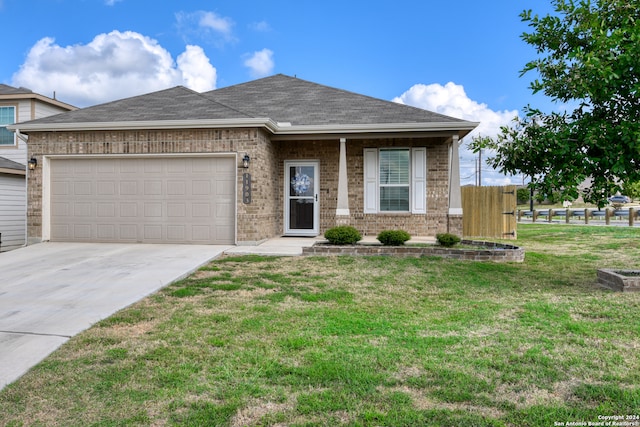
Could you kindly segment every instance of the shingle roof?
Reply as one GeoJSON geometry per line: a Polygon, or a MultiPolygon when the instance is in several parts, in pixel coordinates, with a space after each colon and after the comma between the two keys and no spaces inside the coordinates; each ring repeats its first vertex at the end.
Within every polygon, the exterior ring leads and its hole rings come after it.
{"type": "Polygon", "coordinates": [[[85,108],[55,116],[51,116],[29,122],[30,123],[65,123],[151,121],[175,120],[225,119],[248,118],[246,114],[220,104],[196,92],[182,86],[173,88],[85,108]]]}
{"type": "Polygon", "coordinates": [[[204,93],[209,98],[235,108],[242,109],[255,117],[268,117],[277,122],[289,122],[293,125],[331,125],[360,124],[445,122],[463,122],[460,120],[425,110],[346,91],[279,74],[269,77],[204,93]]]}
{"type": "Polygon", "coordinates": [[[16,162],[3,157],[0,157],[0,169],[8,169],[20,171],[24,171],[26,169],[25,165],[16,162]]]}
{"type": "Polygon", "coordinates": [[[57,129],[86,128],[110,128],[108,123],[124,127],[137,126],[178,126],[188,123],[193,125],[199,121],[215,121],[217,126],[234,123],[261,123],[283,132],[288,132],[279,126],[290,126],[291,132],[305,127],[342,128],[351,126],[355,128],[384,127],[388,124],[434,128],[441,125],[449,129],[465,129],[465,134],[477,124],[424,110],[347,91],[280,74],[203,93],[199,93],[181,86],[148,94],[111,102],[23,123],[20,129],[33,130],[46,130],[47,125],[57,129]]]}
{"type": "Polygon", "coordinates": [[[27,94],[31,94],[34,92],[30,90],[22,87],[18,88],[3,84],[0,84],[0,95],[14,95],[27,94]]]}

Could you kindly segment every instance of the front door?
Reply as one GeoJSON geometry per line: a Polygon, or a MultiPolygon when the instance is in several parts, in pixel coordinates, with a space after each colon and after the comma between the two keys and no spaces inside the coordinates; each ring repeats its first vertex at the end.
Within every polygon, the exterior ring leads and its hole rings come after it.
{"type": "Polygon", "coordinates": [[[285,161],[285,235],[312,236],[317,236],[319,233],[319,205],[318,200],[319,186],[319,163],[316,161],[285,161]]]}

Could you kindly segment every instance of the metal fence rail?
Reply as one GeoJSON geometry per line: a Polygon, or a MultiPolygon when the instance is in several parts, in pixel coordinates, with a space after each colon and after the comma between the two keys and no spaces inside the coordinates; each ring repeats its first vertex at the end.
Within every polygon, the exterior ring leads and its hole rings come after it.
{"type": "Polygon", "coordinates": [[[640,213],[640,209],[631,207],[630,208],[620,209],[607,208],[603,209],[586,208],[582,209],[556,209],[552,208],[546,209],[522,210],[518,210],[518,222],[522,222],[525,219],[529,219],[533,222],[543,221],[548,222],[560,221],[564,219],[565,223],[570,224],[574,220],[588,224],[592,221],[603,222],[607,225],[611,225],[613,221],[617,224],[622,221],[628,223],[629,226],[637,225],[640,213]]]}

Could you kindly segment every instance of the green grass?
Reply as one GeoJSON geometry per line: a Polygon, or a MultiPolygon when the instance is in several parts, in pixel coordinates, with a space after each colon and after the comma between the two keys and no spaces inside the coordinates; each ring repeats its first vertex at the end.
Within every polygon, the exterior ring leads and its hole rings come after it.
{"type": "Polygon", "coordinates": [[[531,225],[518,226],[519,243],[528,250],[524,264],[475,263],[434,258],[352,257],[275,258],[258,256],[221,258],[189,277],[112,316],[74,338],[15,383],[0,392],[0,426],[217,426],[314,426],[337,425],[360,426],[545,426],[560,422],[597,422],[599,415],[637,414],[640,402],[640,295],[609,292],[596,286],[597,267],[627,268],[640,266],[640,228],[531,225]]]}

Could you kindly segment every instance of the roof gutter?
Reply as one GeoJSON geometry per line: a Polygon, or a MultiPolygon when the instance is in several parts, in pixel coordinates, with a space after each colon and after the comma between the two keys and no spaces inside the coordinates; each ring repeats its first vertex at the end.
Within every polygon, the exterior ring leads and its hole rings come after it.
{"type": "Polygon", "coordinates": [[[439,132],[444,133],[457,133],[461,137],[467,134],[477,127],[480,123],[464,121],[424,123],[401,123],[326,125],[293,125],[287,122],[277,122],[268,118],[239,118],[235,119],[168,120],[158,121],[128,121],[106,122],[62,123],[25,123],[7,126],[7,128],[16,132],[20,137],[26,141],[21,132],[92,131],[139,130],[188,129],[245,128],[259,127],[264,128],[276,136],[282,138],[301,136],[328,135],[340,135],[429,133],[439,132]]]}
{"type": "Polygon", "coordinates": [[[10,130],[12,130],[16,133],[17,137],[26,143],[28,143],[28,135],[25,135],[21,133],[20,129],[16,127],[18,125],[11,125],[13,126],[8,126],[6,127],[10,130]]]}
{"type": "Polygon", "coordinates": [[[114,130],[142,130],[151,129],[155,130],[172,129],[220,128],[263,127],[275,131],[279,125],[272,120],[267,118],[250,118],[248,119],[212,119],[188,120],[121,121],[111,122],[89,122],[67,123],[23,123],[6,126],[8,130],[17,131],[19,126],[21,132],[45,132],[68,131],[91,131],[114,130]]]}
{"type": "Polygon", "coordinates": [[[4,168],[0,167],[0,174],[18,175],[25,176],[26,174],[26,170],[12,169],[8,168],[4,168]]]}

